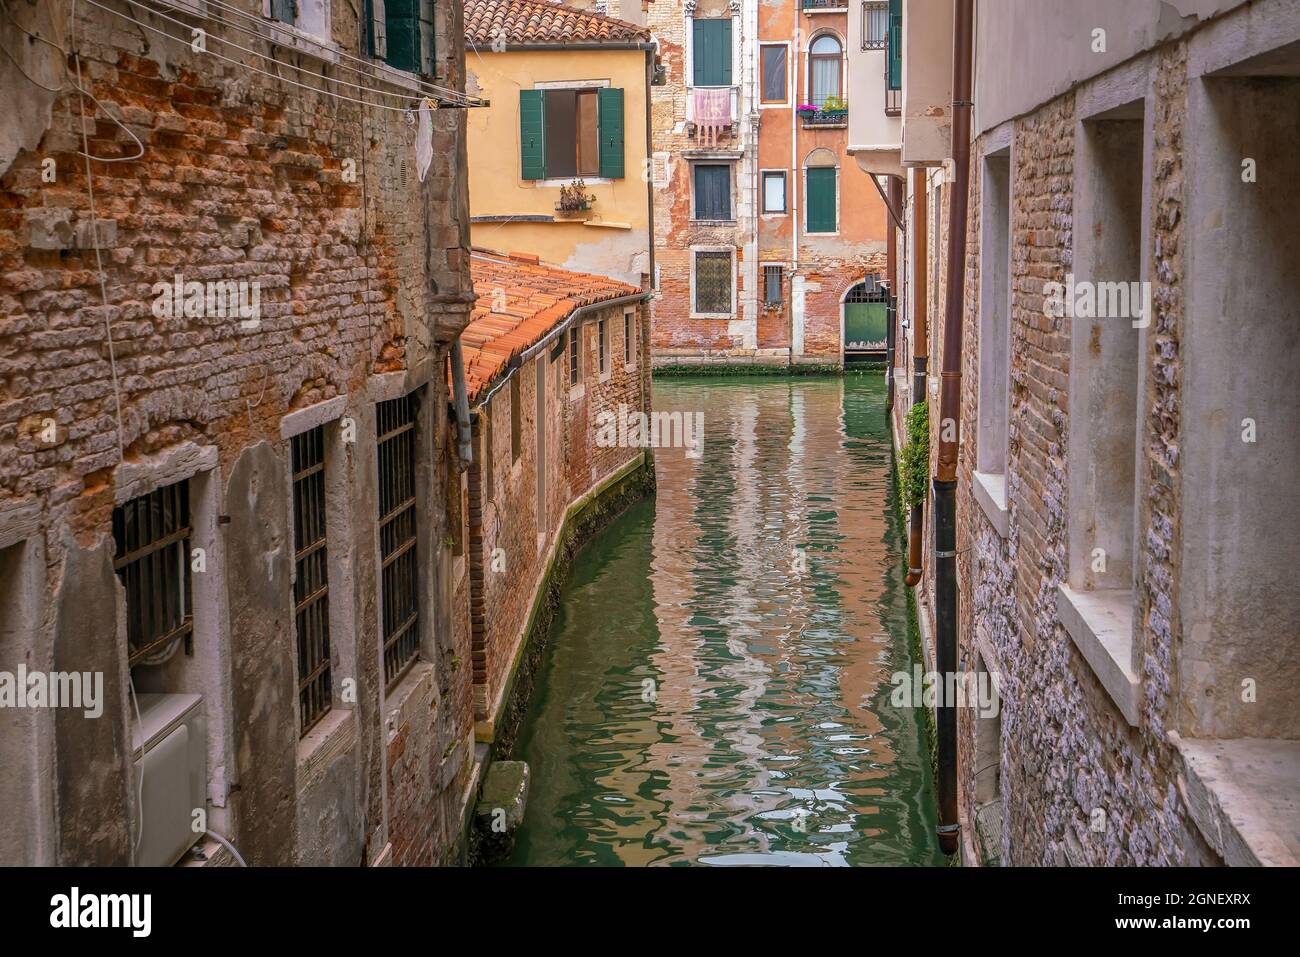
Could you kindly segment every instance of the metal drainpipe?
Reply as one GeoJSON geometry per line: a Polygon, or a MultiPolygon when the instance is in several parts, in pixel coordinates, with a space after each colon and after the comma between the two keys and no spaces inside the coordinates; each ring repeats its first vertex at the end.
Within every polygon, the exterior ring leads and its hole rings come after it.
{"type": "MultiPolygon", "coordinates": [[[[897,299],[896,292],[898,268],[897,246],[898,224],[893,221],[892,214],[887,211],[886,224],[888,232],[886,250],[887,257],[886,276],[888,293],[887,314],[886,363],[886,413],[892,412],[894,401],[894,386],[893,371],[895,351],[895,326],[897,310],[897,299]]],[[[896,177],[890,176],[888,193],[891,207],[901,209],[901,203],[896,200],[895,193],[898,181],[896,177]]]]}
{"type": "Polygon", "coordinates": [[[787,183],[787,204],[791,214],[791,263],[788,335],[788,368],[793,370],[794,348],[794,285],[799,266],[799,201],[800,183],[798,159],[797,99],[799,90],[801,13],[799,9],[794,9],[793,41],[790,48],[791,52],[789,87],[791,123],[791,168],[787,183]]]}
{"type": "MultiPolygon", "coordinates": [[[[971,120],[971,77],[974,0],[954,0],[954,27],[952,141],[954,174],[949,196],[950,207],[941,374],[938,459],[933,483],[936,641],[936,670],[946,679],[957,671],[958,588],[955,502],[961,393],[961,368],[971,120]]],[[[958,851],[960,832],[957,795],[957,703],[944,693],[937,707],[939,838],[941,849],[949,855],[958,851]]]]}
{"type": "MultiPolygon", "coordinates": [[[[928,212],[925,168],[912,168],[914,244],[913,289],[914,303],[913,342],[914,371],[911,401],[913,405],[926,399],[928,348],[928,212]]],[[[909,587],[916,587],[923,578],[924,503],[912,507],[909,523],[908,570],[903,582],[909,587]]]]}

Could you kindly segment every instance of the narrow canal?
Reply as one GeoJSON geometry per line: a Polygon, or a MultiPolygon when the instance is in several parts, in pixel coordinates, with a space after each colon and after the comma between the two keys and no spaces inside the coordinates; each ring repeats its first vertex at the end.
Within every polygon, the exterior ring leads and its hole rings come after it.
{"type": "Polygon", "coordinates": [[[656,409],[704,412],[705,445],[698,459],[672,448],[657,452],[658,494],[621,517],[580,553],[556,614],[548,652],[516,751],[533,773],[526,816],[510,863],[534,865],[864,865],[939,864],[931,774],[920,711],[890,705],[891,673],[910,670],[906,600],[899,573],[904,542],[895,520],[882,376],[878,372],[835,378],[659,379],[653,384],[656,409]]]}

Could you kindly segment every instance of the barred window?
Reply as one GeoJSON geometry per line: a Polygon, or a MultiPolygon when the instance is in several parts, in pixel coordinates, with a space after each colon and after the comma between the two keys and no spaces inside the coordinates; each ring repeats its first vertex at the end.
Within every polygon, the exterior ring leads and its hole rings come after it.
{"type": "Polygon", "coordinates": [[[379,491],[379,532],[381,552],[381,590],[384,681],[390,690],[415,660],[418,652],[419,622],[416,491],[416,418],[419,393],[413,393],[404,397],[378,403],[376,408],[379,491]]]}
{"type": "Polygon", "coordinates": [[[568,331],[569,343],[569,377],[571,386],[576,386],[581,380],[580,331],[580,326],[574,326],[568,331]]]}
{"type": "Polygon", "coordinates": [[[634,327],[634,314],[630,313],[624,313],[624,365],[630,365],[632,361],[633,349],[634,327]]]}
{"type": "Polygon", "coordinates": [[[783,301],[783,267],[779,265],[765,265],[763,269],[764,291],[764,302],[768,305],[780,305],[783,301]]]}
{"type": "Polygon", "coordinates": [[[115,553],[114,568],[125,590],[129,666],[158,664],[170,657],[182,641],[187,654],[192,652],[193,629],[190,566],[190,521],[189,480],[184,480],[138,497],[114,508],[112,519],[115,553]]]}
{"type": "Polygon", "coordinates": [[[732,281],[731,252],[709,252],[701,251],[695,253],[695,313],[729,315],[732,311],[732,281]]]}
{"type": "Polygon", "coordinates": [[[516,370],[510,380],[511,414],[511,435],[512,463],[517,462],[521,454],[522,438],[522,405],[520,377],[516,370]]]}
{"type": "Polygon", "coordinates": [[[862,2],[861,8],[862,24],[861,50],[882,50],[886,48],[889,29],[889,21],[888,2],[862,2]]]}
{"type": "Polygon", "coordinates": [[[610,353],[608,341],[608,321],[601,318],[598,322],[598,355],[599,373],[603,375],[608,374],[610,353]]]}
{"type": "Polygon", "coordinates": [[[300,717],[300,735],[304,735],[331,709],[332,689],[326,530],[325,481],[325,437],[323,425],[291,438],[293,521],[295,562],[294,599],[300,717]]]}

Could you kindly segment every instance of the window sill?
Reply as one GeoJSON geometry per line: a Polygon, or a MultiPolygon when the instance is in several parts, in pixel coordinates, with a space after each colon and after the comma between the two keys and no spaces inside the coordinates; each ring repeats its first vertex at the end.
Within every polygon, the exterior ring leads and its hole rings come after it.
{"type": "Polygon", "coordinates": [[[585,396],[585,383],[580,383],[569,388],[569,401],[577,401],[585,396]]]}
{"type": "Polygon", "coordinates": [[[737,225],[737,221],[733,219],[724,220],[712,219],[700,219],[692,218],[689,223],[694,226],[715,227],[733,227],[737,225]]]}
{"type": "Polygon", "coordinates": [[[339,63],[341,48],[330,39],[317,36],[297,26],[279,21],[271,20],[269,24],[271,38],[275,44],[286,47],[328,63],[339,63]]]}
{"type": "Polygon", "coordinates": [[[558,188],[571,185],[576,179],[582,178],[586,186],[601,185],[608,185],[614,183],[614,179],[598,177],[582,177],[576,176],[565,178],[548,178],[530,181],[536,188],[558,188]]]}
{"type": "Polygon", "coordinates": [[[336,705],[311,728],[299,741],[297,752],[297,763],[303,779],[310,779],[315,776],[314,771],[318,768],[322,773],[327,770],[332,757],[345,750],[355,741],[355,725],[352,708],[341,708],[336,705]]]}
{"type": "Polygon", "coordinates": [[[1063,584],[1058,586],[1057,609],[1063,625],[1097,677],[1130,725],[1138,725],[1139,703],[1139,681],[1133,669],[1132,661],[1134,614],[1134,593],[1127,589],[1109,589],[1093,591],[1077,591],[1063,584]]]}
{"type": "Polygon", "coordinates": [[[1187,781],[1183,796],[1191,817],[1209,844],[1228,866],[1295,866],[1300,863],[1300,786],[1300,741],[1273,739],[1183,739],[1172,732],[1170,737],[1183,758],[1187,781]]]}
{"type": "Polygon", "coordinates": [[[734,313],[707,313],[691,312],[688,319],[695,320],[707,320],[730,321],[735,318],[734,313]]]}
{"type": "Polygon", "coordinates": [[[976,471],[973,475],[974,497],[1000,536],[1005,539],[1008,535],[1009,521],[1009,514],[1006,495],[1006,474],[988,473],[976,471]]]}

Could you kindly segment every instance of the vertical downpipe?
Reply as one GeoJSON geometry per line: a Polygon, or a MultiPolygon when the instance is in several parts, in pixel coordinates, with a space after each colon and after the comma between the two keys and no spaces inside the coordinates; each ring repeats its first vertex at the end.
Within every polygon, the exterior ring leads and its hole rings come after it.
{"type": "Polygon", "coordinates": [[[915,239],[914,266],[914,303],[913,348],[914,365],[913,386],[911,400],[912,404],[926,399],[926,384],[928,353],[928,210],[927,177],[925,169],[917,167],[912,169],[913,199],[913,219],[915,239]]]}
{"type": "Polygon", "coordinates": [[[887,178],[888,188],[888,205],[891,209],[886,211],[887,239],[886,243],[887,323],[886,352],[886,413],[892,413],[894,398],[895,327],[897,308],[896,292],[898,268],[897,245],[899,224],[892,219],[892,209],[901,209],[901,204],[896,197],[897,177],[891,176],[887,178]]]}
{"type": "Polygon", "coordinates": [[[954,31],[952,129],[953,183],[949,193],[949,227],[941,373],[938,459],[933,483],[936,639],[937,670],[944,679],[945,690],[937,709],[939,835],[940,847],[947,855],[958,851],[960,832],[957,795],[957,712],[948,677],[955,679],[957,664],[958,601],[956,523],[955,503],[961,396],[961,368],[970,146],[973,0],[954,0],[954,31]]]}

